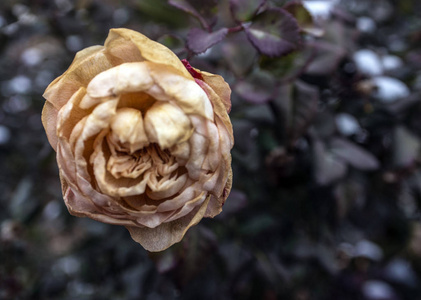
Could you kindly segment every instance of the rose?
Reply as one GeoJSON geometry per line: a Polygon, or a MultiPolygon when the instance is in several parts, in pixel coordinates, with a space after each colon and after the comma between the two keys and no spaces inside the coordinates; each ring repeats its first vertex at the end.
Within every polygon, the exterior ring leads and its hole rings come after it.
{"type": "Polygon", "coordinates": [[[194,69],[187,63],[183,63],[166,47],[149,39],[141,34],[127,29],[112,29],[104,46],[93,46],[78,52],[69,69],[48,86],[44,95],[46,99],[42,115],[42,120],[49,142],[57,153],[57,160],[65,204],[72,215],[88,217],[102,222],[126,226],[134,240],[150,251],[161,251],[180,241],[188,229],[199,222],[203,217],[213,217],[220,213],[231,188],[232,177],[230,149],[233,145],[232,127],[227,112],[230,108],[230,88],[222,77],[194,69]]]}

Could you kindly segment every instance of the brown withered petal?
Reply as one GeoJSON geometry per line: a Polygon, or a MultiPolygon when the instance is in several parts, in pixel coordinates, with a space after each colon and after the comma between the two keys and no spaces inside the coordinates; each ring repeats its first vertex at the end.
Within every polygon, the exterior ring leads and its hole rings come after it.
{"type": "Polygon", "coordinates": [[[231,90],[221,76],[195,70],[200,76],[193,77],[176,55],[164,46],[149,39],[140,33],[126,29],[112,29],[104,45],[90,47],[79,52],[67,71],[48,86],[44,94],[46,100],[42,114],[42,120],[49,142],[56,152],[64,201],[71,215],[91,218],[102,222],[126,226],[134,240],[150,251],[161,251],[180,241],[190,227],[196,224],[204,217],[213,217],[221,212],[222,206],[229,194],[232,182],[231,157],[230,151],[233,146],[232,126],[228,115],[231,105],[230,98],[231,90]]]}

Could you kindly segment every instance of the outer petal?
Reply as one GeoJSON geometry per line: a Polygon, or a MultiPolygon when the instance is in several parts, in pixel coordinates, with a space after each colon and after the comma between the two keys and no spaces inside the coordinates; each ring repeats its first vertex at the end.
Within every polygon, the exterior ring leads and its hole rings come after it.
{"type": "Polygon", "coordinates": [[[173,52],[163,45],[151,40],[145,36],[138,32],[132,30],[121,28],[116,29],[111,29],[108,37],[105,43],[105,48],[112,49],[122,44],[129,42],[133,43],[138,49],[143,60],[152,62],[154,63],[168,65],[172,67],[177,70],[180,70],[183,76],[192,79],[192,77],[180,60],[173,52]]]}
{"type": "Polygon", "coordinates": [[[213,108],[215,115],[219,117],[221,120],[227,131],[228,132],[231,145],[231,149],[232,147],[234,142],[232,125],[224,104],[222,100],[219,96],[206,82],[196,79],[196,81],[206,93],[208,96],[213,106],[213,108]]]}
{"type": "Polygon", "coordinates": [[[189,228],[197,224],[203,217],[206,211],[209,201],[209,196],[200,207],[195,209],[189,214],[181,218],[171,222],[162,224],[155,228],[143,228],[126,226],[134,240],[139,243],[147,250],[153,252],[162,251],[181,240],[189,228]]]}
{"type": "Polygon", "coordinates": [[[80,87],[86,87],[92,78],[98,74],[114,66],[113,62],[105,55],[104,48],[103,46],[92,46],[77,53],[74,60],[69,68],[66,72],[51,83],[47,88],[43,96],[58,109],[60,109],[80,87]]]}
{"type": "Polygon", "coordinates": [[[209,73],[208,72],[200,71],[201,74],[203,78],[203,81],[209,85],[221,99],[228,113],[230,112],[231,108],[231,102],[230,98],[231,94],[231,90],[229,86],[225,81],[222,76],[209,73]]]}
{"type": "Polygon", "coordinates": [[[45,129],[48,140],[50,144],[55,151],[57,151],[57,144],[58,140],[56,131],[57,123],[57,119],[58,111],[50,102],[46,102],[44,105],[42,112],[42,123],[45,129]]]}

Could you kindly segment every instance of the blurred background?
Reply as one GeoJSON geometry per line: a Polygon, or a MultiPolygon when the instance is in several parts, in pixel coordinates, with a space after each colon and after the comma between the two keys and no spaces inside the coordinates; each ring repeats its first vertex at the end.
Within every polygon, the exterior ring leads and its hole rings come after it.
{"type": "Polygon", "coordinates": [[[0,8],[0,299],[179,299],[406,300],[421,300],[421,3],[415,0],[347,0],[327,1],[237,0],[132,0],[126,1],[100,0],[1,0],[0,8]],[[40,119],[43,102],[42,94],[48,84],[67,69],[77,51],[92,45],[103,44],[109,28],[124,27],[136,30],[170,47],[181,59],[187,58],[194,67],[224,76],[233,89],[231,118],[234,126],[235,144],[232,152],[234,177],[233,189],[221,214],[214,219],[205,219],[189,230],[182,242],[161,253],[149,253],[131,239],[125,228],[71,216],[63,203],[54,152],[48,143],[40,119]]]}

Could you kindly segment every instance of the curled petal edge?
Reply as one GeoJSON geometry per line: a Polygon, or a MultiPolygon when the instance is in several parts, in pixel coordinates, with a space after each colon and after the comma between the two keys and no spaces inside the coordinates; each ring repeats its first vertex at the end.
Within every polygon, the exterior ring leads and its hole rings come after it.
{"type": "Polygon", "coordinates": [[[180,242],[189,228],[199,223],[200,220],[204,217],[208,204],[210,200],[210,196],[208,196],[202,205],[187,215],[181,218],[168,223],[164,223],[155,228],[153,228],[126,226],[133,240],[134,240],[143,246],[147,250],[151,252],[156,252],[165,250],[174,244],[180,242]]]}

